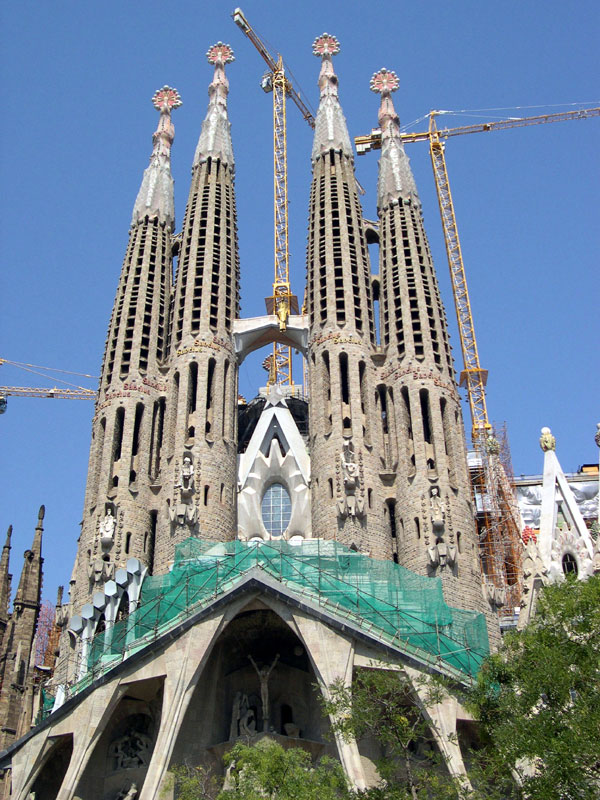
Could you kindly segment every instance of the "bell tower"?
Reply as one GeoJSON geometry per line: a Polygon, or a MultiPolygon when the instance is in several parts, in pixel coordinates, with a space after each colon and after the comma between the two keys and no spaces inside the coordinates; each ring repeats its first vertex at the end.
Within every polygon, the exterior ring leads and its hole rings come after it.
{"type": "Polygon", "coordinates": [[[172,263],[171,258],[172,236],[175,224],[170,155],[174,134],[171,112],[182,104],[177,90],[165,85],[153,95],[152,101],[160,116],[158,126],[153,136],[153,149],[134,207],[128,243],[108,331],[92,434],[82,529],[71,588],[71,601],[77,606],[88,600],[96,586],[113,577],[116,570],[134,556],[151,568],[157,517],[154,483],[159,472],[166,400],[165,359],[172,263]]]}
{"type": "Polygon", "coordinates": [[[239,312],[239,265],[234,184],[234,160],[227,109],[228,82],[224,66],[235,59],[230,46],[219,42],[208,50],[207,59],[214,67],[214,76],[209,88],[209,104],[193,161],[191,185],[183,225],[169,332],[170,384],[166,430],[169,465],[169,493],[165,498],[160,526],[156,560],[156,571],[166,571],[175,543],[192,535],[219,541],[235,538],[236,529],[236,426],[237,374],[232,336],[233,322],[239,312]]]}
{"type": "Polygon", "coordinates": [[[353,153],[344,116],[338,98],[338,81],[331,58],[341,49],[336,38],[326,33],[314,40],[313,53],[321,58],[320,95],[312,153],[313,174],[310,198],[307,261],[307,300],[309,320],[308,368],[310,395],[310,432],[312,479],[313,537],[337,540],[381,558],[391,558],[391,543],[383,519],[381,503],[375,502],[378,481],[376,445],[378,435],[373,429],[374,369],[371,357],[375,340],[370,267],[361,208],[354,171],[353,153]]]}
{"type": "Polygon", "coordinates": [[[420,199],[400,135],[399,121],[391,97],[399,82],[395,72],[382,69],[371,79],[371,89],[381,96],[379,115],[382,138],[377,197],[380,230],[381,338],[386,357],[381,373],[381,403],[385,405],[385,438],[398,464],[395,501],[389,511],[393,513],[397,555],[400,564],[420,574],[440,576],[448,604],[480,611],[487,610],[482,592],[477,539],[466,458],[463,422],[447,329],[446,319],[424,226],[420,199]]]}

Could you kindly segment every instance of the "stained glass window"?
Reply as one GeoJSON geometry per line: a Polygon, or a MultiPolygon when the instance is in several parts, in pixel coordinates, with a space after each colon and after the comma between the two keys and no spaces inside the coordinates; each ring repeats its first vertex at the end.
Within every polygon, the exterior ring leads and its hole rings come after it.
{"type": "Polygon", "coordinates": [[[291,501],[289,493],[283,485],[279,483],[273,483],[266,491],[263,497],[261,508],[263,521],[266,529],[272,537],[280,537],[285,531],[289,524],[291,516],[291,501]]]}

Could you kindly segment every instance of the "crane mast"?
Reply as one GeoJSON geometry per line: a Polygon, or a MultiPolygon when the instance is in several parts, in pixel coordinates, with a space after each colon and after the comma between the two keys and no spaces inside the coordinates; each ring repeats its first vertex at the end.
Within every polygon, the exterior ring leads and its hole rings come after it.
{"type": "Polygon", "coordinates": [[[450,272],[462,351],[464,368],[460,376],[460,385],[466,385],[472,423],[472,440],[475,447],[491,430],[486,406],[485,387],[488,372],[481,368],[480,364],[463,259],[444,152],[445,146],[441,139],[435,120],[435,115],[432,111],[430,117],[429,138],[431,159],[439,205],[450,272]]]}
{"type": "MultiPolygon", "coordinates": [[[[298,302],[291,290],[289,270],[289,240],[287,166],[286,98],[292,99],[310,126],[314,128],[314,117],[286,76],[281,54],[274,58],[248,22],[240,8],[236,8],[233,14],[233,20],[254,45],[270,69],[260,82],[264,92],[273,92],[273,142],[274,164],[274,271],[273,294],[266,299],[267,313],[277,315],[281,331],[285,330],[290,313],[298,313],[298,302]]],[[[264,365],[269,374],[268,385],[277,384],[293,385],[291,348],[274,342],[272,355],[265,360],[264,365]]]]}

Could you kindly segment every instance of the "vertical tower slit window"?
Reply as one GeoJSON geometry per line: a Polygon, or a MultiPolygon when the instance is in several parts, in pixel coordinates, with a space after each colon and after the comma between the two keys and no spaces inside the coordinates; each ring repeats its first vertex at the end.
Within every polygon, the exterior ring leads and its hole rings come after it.
{"type": "Polygon", "coordinates": [[[432,431],[430,406],[429,399],[429,391],[422,388],[419,392],[420,405],[426,456],[427,469],[432,471],[435,470],[435,456],[432,431]]]}
{"type": "Polygon", "coordinates": [[[116,412],[114,426],[111,465],[110,473],[112,486],[118,486],[118,464],[120,460],[122,451],[124,429],[125,411],[124,407],[119,407],[116,412]]]}
{"type": "Polygon", "coordinates": [[[205,434],[209,434],[212,430],[214,411],[214,377],[216,365],[215,358],[210,358],[208,364],[206,392],[206,411],[205,434]]]}
{"type": "Polygon", "coordinates": [[[140,435],[144,411],[144,405],[141,403],[137,403],[135,410],[134,426],[131,455],[129,482],[131,484],[135,483],[137,477],[139,449],[140,445],[140,435]]]}
{"type": "Polygon", "coordinates": [[[343,431],[345,436],[351,436],[352,432],[352,427],[350,401],[348,358],[348,353],[341,353],[339,357],[340,380],[341,408],[343,431]]]}
{"type": "Polygon", "coordinates": [[[197,406],[198,376],[198,364],[193,361],[189,364],[188,373],[188,388],[187,421],[186,425],[188,438],[193,439],[195,435],[196,414],[197,406]]]}
{"type": "Polygon", "coordinates": [[[325,411],[325,428],[324,433],[326,434],[330,432],[332,427],[332,413],[331,390],[331,375],[329,353],[325,351],[322,355],[323,363],[323,396],[325,411]]]}

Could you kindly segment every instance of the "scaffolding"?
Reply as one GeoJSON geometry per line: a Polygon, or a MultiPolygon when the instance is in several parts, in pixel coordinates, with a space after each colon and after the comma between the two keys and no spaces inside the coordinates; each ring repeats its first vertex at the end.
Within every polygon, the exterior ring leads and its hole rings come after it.
{"type": "Polygon", "coordinates": [[[125,618],[99,632],[83,646],[80,655],[80,679],[67,690],[68,697],[76,694],[127,658],[174,629],[236,587],[254,569],[260,570],[302,599],[322,609],[424,664],[462,682],[469,682],[476,675],[482,661],[490,653],[485,617],[477,612],[449,607],[444,600],[441,579],[420,576],[392,562],[375,560],[334,541],[310,540],[296,546],[285,541],[251,542],[234,541],[222,543],[191,538],[177,545],[173,565],[169,574],[145,577],[138,608],[125,618]]]}
{"type": "Polygon", "coordinates": [[[505,424],[499,425],[495,423],[491,434],[481,446],[469,454],[469,463],[476,513],[476,522],[479,538],[480,558],[483,580],[489,595],[494,601],[499,610],[501,627],[507,628],[515,623],[520,602],[522,587],[522,548],[520,531],[518,523],[519,515],[512,482],[512,466],[505,424]]]}

